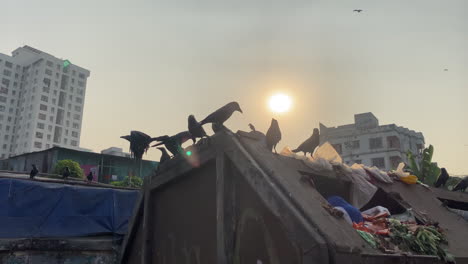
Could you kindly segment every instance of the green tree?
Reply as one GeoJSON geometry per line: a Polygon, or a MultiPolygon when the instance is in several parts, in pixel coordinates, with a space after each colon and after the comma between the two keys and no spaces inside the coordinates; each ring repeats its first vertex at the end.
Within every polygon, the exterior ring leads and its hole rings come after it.
{"type": "Polygon", "coordinates": [[[110,183],[112,185],[118,187],[126,187],[137,188],[141,188],[143,184],[143,180],[139,177],[135,176],[128,177],[128,176],[122,181],[114,181],[110,183]]]}
{"type": "Polygon", "coordinates": [[[422,158],[420,164],[417,164],[416,159],[413,153],[408,149],[407,155],[409,163],[409,167],[413,175],[417,176],[420,181],[426,184],[433,186],[440,174],[442,170],[435,164],[437,163],[432,162],[432,157],[434,152],[434,148],[431,144],[429,147],[424,149],[422,154],[422,158]]]}
{"type": "Polygon", "coordinates": [[[61,160],[59,161],[58,161],[54,168],[53,173],[60,175],[64,172],[66,166],[67,167],[68,167],[71,173],[70,177],[81,179],[85,178],[84,177],[84,173],[79,164],[79,163],[76,162],[72,160],[61,160]]]}

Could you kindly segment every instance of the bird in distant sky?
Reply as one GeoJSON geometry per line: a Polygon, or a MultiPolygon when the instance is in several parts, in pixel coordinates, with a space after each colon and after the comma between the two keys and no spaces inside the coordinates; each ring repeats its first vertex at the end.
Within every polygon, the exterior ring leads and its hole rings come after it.
{"type": "Polygon", "coordinates": [[[313,133],[308,139],[301,144],[300,145],[297,149],[292,150],[293,153],[302,152],[300,151],[304,152],[304,156],[306,156],[307,152],[308,153],[314,154],[313,153],[315,149],[319,144],[320,140],[319,135],[319,130],[316,128],[314,128],[313,133]]]}
{"type": "Polygon", "coordinates": [[[266,134],[266,140],[267,148],[268,148],[270,152],[272,149],[272,147],[276,154],[277,153],[276,148],[277,143],[281,140],[281,133],[278,122],[276,119],[272,119],[271,124],[266,134]]]}
{"type": "Polygon", "coordinates": [[[38,173],[39,172],[36,166],[37,165],[32,164],[32,169],[30,173],[30,179],[34,179],[34,178],[38,173]]]}
{"type": "Polygon", "coordinates": [[[203,125],[207,123],[216,123],[220,125],[223,125],[225,121],[229,119],[234,112],[237,111],[241,113],[243,113],[241,109],[239,104],[236,102],[230,102],[209,115],[199,123],[203,125]]]}
{"type": "Polygon", "coordinates": [[[353,12],[355,12],[359,13],[363,11],[362,9],[354,9],[353,12]]]}
{"type": "Polygon", "coordinates": [[[445,70],[444,68],[444,71],[448,71],[447,67],[445,70]]]}

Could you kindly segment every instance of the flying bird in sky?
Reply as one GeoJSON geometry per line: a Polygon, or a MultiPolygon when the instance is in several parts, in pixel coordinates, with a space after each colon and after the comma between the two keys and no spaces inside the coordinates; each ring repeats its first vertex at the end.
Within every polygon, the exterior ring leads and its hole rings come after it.
{"type": "Polygon", "coordinates": [[[271,151],[273,148],[275,152],[276,153],[277,153],[276,148],[277,143],[281,140],[281,133],[278,122],[276,119],[272,119],[271,124],[266,134],[266,140],[267,148],[271,151]]]}
{"type": "Polygon", "coordinates": [[[155,138],[152,138],[148,135],[142,132],[138,131],[131,131],[130,135],[122,136],[120,137],[127,140],[130,142],[130,151],[137,160],[141,160],[143,155],[148,149],[150,145],[150,143],[156,140],[155,138]]]}
{"type": "Polygon", "coordinates": [[[194,116],[195,115],[189,115],[188,120],[188,130],[194,138],[200,138],[207,137],[207,135],[201,124],[198,122],[194,116]]]}
{"type": "Polygon", "coordinates": [[[362,9],[354,9],[353,12],[355,12],[359,13],[363,11],[362,9]]]}
{"type": "Polygon", "coordinates": [[[160,142],[152,146],[153,147],[163,145],[175,156],[178,154],[183,152],[182,145],[182,144],[191,139],[192,139],[193,143],[195,143],[195,139],[193,135],[188,131],[184,131],[172,136],[168,136],[166,135],[154,138],[156,140],[160,142]]]}
{"type": "Polygon", "coordinates": [[[320,141],[319,134],[319,130],[316,128],[314,128],[313,133],[308,139],[301,144],[300,145],[297,149],[291,150],[295,153],[300,152],[302,151],[304,154],[305,157],[307,153],[309,153],[313,154],[314,151],[317,146],[319,145],[320,141]]]}
{"type": "Polygon", "coordinates": [[[220,125],[223,125],[225,121],[229,119],[234,112],[237,111],[241,113],[243,113],[241,109],[239,104],[236,102],[230,102],[209,115],[199,123],[203,125],[207,123],[216,123],[220,125]]]}
{"type": "Polygon", "coordinates": [[[32,169],[30,173],[30,179],[34,179],[34,178],[39,172],[36,166],[37,165],[32,164],[32,169]]]}

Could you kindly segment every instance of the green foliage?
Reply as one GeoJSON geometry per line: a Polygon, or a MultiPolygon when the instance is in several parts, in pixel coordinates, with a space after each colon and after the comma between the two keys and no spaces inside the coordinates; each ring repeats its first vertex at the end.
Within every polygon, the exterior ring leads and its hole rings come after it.
{"type": "Polygon", "coordinates": [[[122,181],[116,181],[109,183],[112,185],[118,187],[126,187],[137,188],[141,188],[143,184],[143,180],[139,177],[135,176],[128,177],[128,176],[122,181]]]}
{"type": "Polygon", "coordinates": [[[426,184],[433,186],[441,172],[440,168],[436,164],[432,162],[432,159],[434,151],[434,147],[431,145],[423,150],[422,159],[419,165],[417,163],[415,157],[412,152],[408,150],[407,155],[409,163],[409,167],[413,175],[417,176],[420,181],[426,184]]]}
{"type": "Polygon", "coordinates": [[[53,170],[53,173],[60,175],[62,175],[65,169],[65,167],[68,167],[71,173],[70,177],[74,178],[83,179],[84,177],[84,173],[79,164],[79,163],[76,162],[72,160],[61,160],[59,161],[58,161],[53,170]]]}

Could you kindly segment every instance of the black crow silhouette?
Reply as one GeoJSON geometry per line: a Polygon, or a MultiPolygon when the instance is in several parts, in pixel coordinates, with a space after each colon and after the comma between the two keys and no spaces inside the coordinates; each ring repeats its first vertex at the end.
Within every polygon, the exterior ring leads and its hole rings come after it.
{"type": "Polygon", "coordinates": [[[166,135],[154,138],[156,140],[160,142],[152,146],[153,147],[164,145],[166,148],[168,150],[175,156],[180,153],[182,153],[182,144],[191,139],[192,139],[193,143],[195,143],[195,139],[193,135],[188,131],[184,131],[172,136],[168,136],[166,135]]]}
{"type": "Polygon", "coordinates": [[[313,154],[314,151],[317,146],[319,145],[320,141],[319,134],[319,130],[316,128],[314,128],[312,136],[310,137],[305,141],[296,149],[292,150],[294,153],[301,152],[301,150],[304,154],[305,157],[307,153],[309,153],[313,154]]]}
{"type": "Polygon", "coordinates": [[[440,186],[445,186],[446,183],[449,178],[449,174],[447,172],[445,168],[441,168],[441,173],[438,178],[435,184],[433,185],[437,188],[442,187],[440,186]]]}
{"type": "Polygon", "coordinates": [[[188,130],[194,138],[200,138],[207,137],[207,135],[201,124],[195,119],[194,115],[189,115],[188,120],[188,130]]]}
{"type": "Polygon", "coordinates": [[[156,140],[155,138],[152,138],[148,135],[142,132],[138,131],[131,131],[130,135],[122,136],[120,137],[127,140],[130,142],[130,151],[133,155],[135,159],[140,160],[141,160],[143,155],[148,149],[150,145],[150,143],[156,140]]]}
{"type": "Polygon", "coordinates": [[[266,134],[266,140],[267,148],[271,151],[273,148],[275,152],[276,153],[277,153],[276,148],[277,143],[281,140],[281,132],[279,126],[278,121],[274,119],[272,119],[271,124],[266,134]]]}
{"type": "Polygon", "coordinates": [[[222,125],[223,125],[226,120],[228,120],[235,111],[240,111],[238,112],[243,113],[238,103],[236,102],[230,102],[209,115],[199,123],[203,125],[207,123],[216,123],[222,125]]]}

